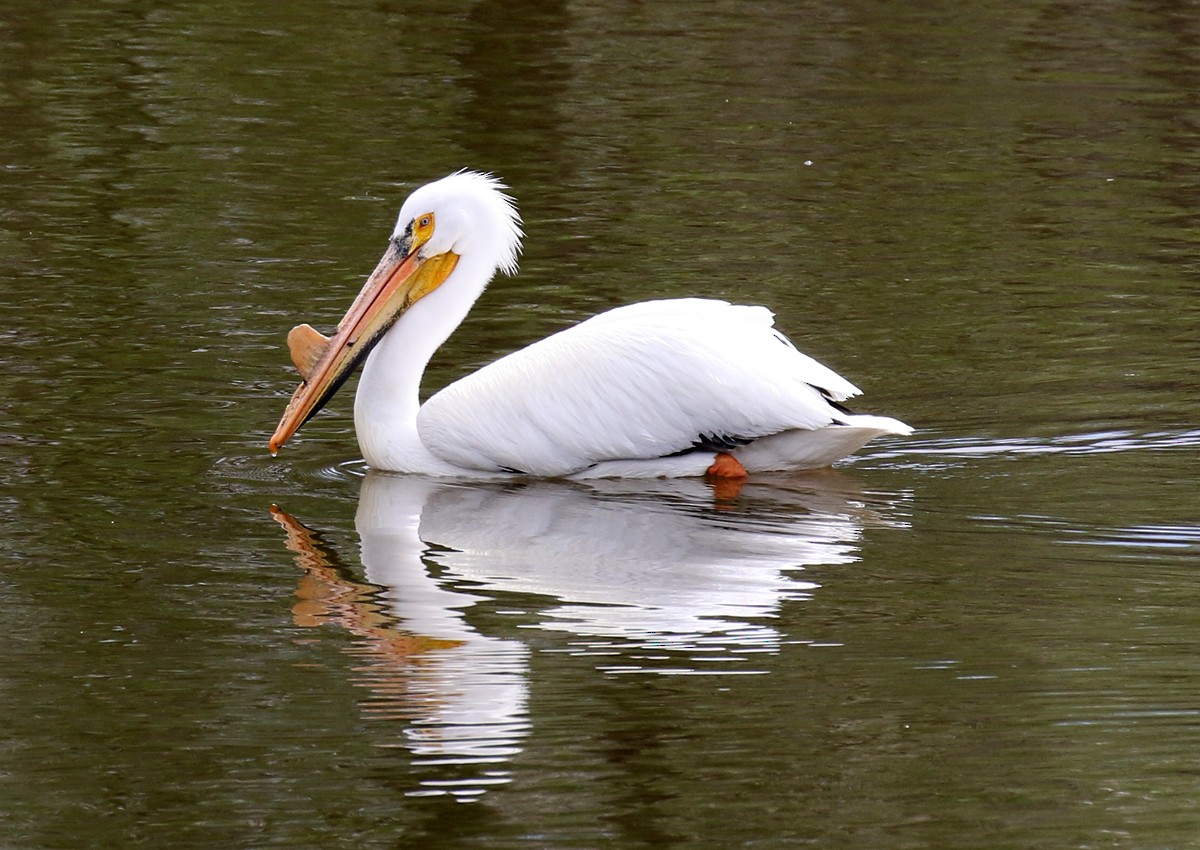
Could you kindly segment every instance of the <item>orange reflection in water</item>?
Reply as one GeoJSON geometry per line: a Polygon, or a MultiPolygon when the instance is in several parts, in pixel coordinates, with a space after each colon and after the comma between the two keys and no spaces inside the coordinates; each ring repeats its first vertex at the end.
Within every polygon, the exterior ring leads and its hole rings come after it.
{"type": "Polygon", "coordinates": [[[359,638],[347,651],[368,663],[353,669],[360,677],[357,681],[371,689],[372,699],[362,707],[369,715],[383,719],[415,720],[428,717],[437,706],[437,697],[427,692],[413,693],[412,682],[414,670],[423,665],[423,657],[429,653],[454,649],[463,645],[463,641],[429,637],[402,630],[379,598],[382,587],[351,578],[319,535],[273,504],[270,515],[286,530],[286,546],[296,555],[295,562],[303,572],[295,592],[299,601],[292,607],[293,621],[299,626],[309,628],[332,624],[345,629],[359,638]]]}

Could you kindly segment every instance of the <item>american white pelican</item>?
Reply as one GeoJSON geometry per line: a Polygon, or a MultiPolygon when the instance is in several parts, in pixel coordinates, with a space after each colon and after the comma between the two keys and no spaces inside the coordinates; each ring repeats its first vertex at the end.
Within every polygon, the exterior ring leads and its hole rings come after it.
{"type": "Polygon", "coordinates": [[[550,477],[743,477],[750,472],[828,467],[881,434],[910,434],[912,428],[893,418],[852,414],[840,403],[861,391],[831,370],[800,352],[773,326],[773,314],[765,308],[694,298],[642,302],[610,310],[504,357],[419,402],[419,384],[430,357],[462,321],[497,270],[515,274],[522,233],[519,215],[503,184],[489,175],[461,171],[415,190],[404,203],[387,250],[330,339],[304,324],[288,334],[292,359],[303,378],[268,445],[273,454],[328,401],[358,364],[366,359],[355,402],[355,427],[364,459],[374,469],[442,476],[527,475],[550,477]]]}

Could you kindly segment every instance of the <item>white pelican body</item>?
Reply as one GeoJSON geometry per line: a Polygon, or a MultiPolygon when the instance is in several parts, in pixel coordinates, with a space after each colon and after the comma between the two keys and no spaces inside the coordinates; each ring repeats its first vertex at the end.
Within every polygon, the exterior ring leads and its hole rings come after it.
{"type": "Polygon", "coordinates": [[[669,477],[815,468],[830,465],[881,434],[911,434],[911,428],[892,418],[851,414],[839,403],[860,392],[853,384],[794,348],[776,328],[768,309],[704,299],[648,301],[608,311],[509,355],[448,386],[420,406],[419,385],[429,358],[462,321],[497,269],[513,273],[521,235],[517,213],[496,179],[461,171],[415,191],[402,207],[390,248],[330,340],[303,325],[289,336],[293,357],[304,378],[270,443],[275,452],[336,390],[360,360],[366,360],[355,403],[355,425],[363,458],[376,469],[444,476],[531,475],[549,477],[669,477]]]}

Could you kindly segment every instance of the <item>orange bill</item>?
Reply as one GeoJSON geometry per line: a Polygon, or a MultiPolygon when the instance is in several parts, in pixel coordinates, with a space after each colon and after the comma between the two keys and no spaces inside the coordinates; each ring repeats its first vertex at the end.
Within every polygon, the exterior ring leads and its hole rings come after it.
{"type": "Polygon", "coordinates": [[[302,378],[269,443],[271,454],[275,455],[297,431],[327,403],[402,313],[417,300],[440,285],[452,271],[459,257],[451,251],[422,260],[419,250],[425,239],[418,244],[407,233],[404,238],[394,239],[331,337],[326,338],[305,324],[294,328],[288,338],[292,358],[302,378]]]}

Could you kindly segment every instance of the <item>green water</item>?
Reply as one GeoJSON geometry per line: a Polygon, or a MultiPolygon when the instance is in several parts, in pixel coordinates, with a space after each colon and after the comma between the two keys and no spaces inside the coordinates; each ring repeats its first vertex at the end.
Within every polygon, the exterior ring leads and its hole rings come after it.
{"type": "Polygon", "coordinates": [[[16,848],[547,847],[1183,848],[1197,845],[1200,592],[1198,241],[1200,198],[1200,10],[1188,4],[577,3],[12,3],[0,10],[0,591],[7,640],[0,661],[0,846],[16,848]],[[701,482],[471,485],[363,475],[350,421],[350,387],[275,460],[264,447],[294,384],[283,337],[300,320],[329,330],[372,268],[410,188],[463,166],[494,171],[509,183],[527,223],[521,275],[498,282],[429,369],[430,388],[596,311],[644,298],[698,294],[769,305],[796,344],[864,387],[863,408],[916,425],[915,437],[876,443],[836,472],[763,478],[720,505],[701,482]]]}

